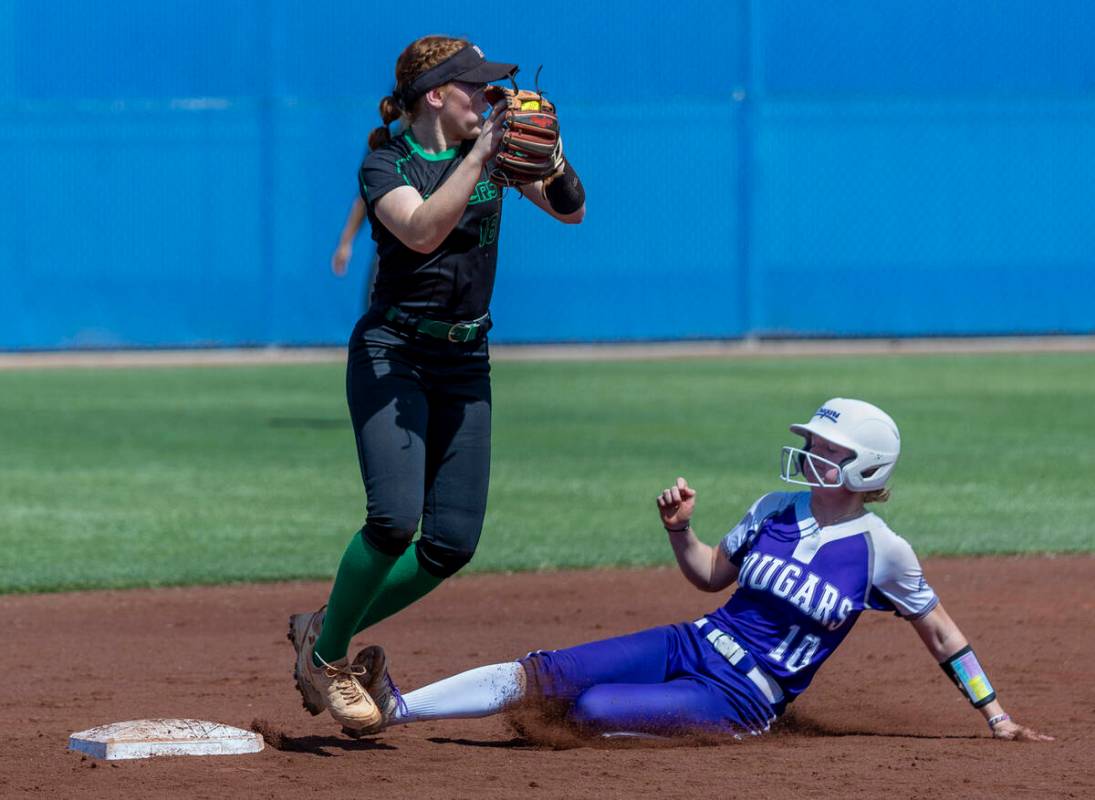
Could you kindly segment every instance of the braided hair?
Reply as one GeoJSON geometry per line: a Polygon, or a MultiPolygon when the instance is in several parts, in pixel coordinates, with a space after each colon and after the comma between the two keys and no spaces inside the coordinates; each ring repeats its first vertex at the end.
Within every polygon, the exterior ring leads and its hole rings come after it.
{"type": "Polygon", "coordinates": [[[369,150],[376,150],[391,141],[390,124],[402,118],[408,123],[414,119],[418,103],[412,108],[405,108],[401,99],[401,91],[421,75],[452,56],[470,43],[465,39],[436,35],[430,35],[418,39],[406,47],[397,60],[395,68],[396,83],[391,94],[382,98],[379,104],[379,110],[383,125],[374,129],[368,137],[369,150]]]}

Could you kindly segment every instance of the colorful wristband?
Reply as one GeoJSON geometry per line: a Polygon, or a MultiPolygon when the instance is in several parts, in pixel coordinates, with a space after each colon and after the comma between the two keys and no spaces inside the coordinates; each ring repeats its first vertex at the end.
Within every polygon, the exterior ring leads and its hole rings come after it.
{"type": "Polygon", "coordinates": [[[945,661],[939,663],[943,670],[955,683],[975,708],[979,708],[989,703],[996,698],[995,692],[970,645],[967,645],[945,661]]]}

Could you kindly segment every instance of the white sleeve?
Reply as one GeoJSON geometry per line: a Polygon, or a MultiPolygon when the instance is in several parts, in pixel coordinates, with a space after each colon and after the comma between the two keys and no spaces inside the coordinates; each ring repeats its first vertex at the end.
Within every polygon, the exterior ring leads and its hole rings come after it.
{"type": "Polygon", "coordinates": [[[938,598],[924,577],[922,568],[911,546],[905,540],[885,527],[882,531],[873,531],[872,540],[874,555],[871,592],[868,601],[869,607],[879,610],[892,610],[905,619],[918,619],[930,612],[938,603],[938,598]]]}
{"type": "Polygon", "coordinates": [[[797,493],[773,492],[762,496],[754,503],[735,527],[722,538],[720,545],[729,561],[739,567],[744,557],[749,550],[762,522],[794,502],[797,493]]]}

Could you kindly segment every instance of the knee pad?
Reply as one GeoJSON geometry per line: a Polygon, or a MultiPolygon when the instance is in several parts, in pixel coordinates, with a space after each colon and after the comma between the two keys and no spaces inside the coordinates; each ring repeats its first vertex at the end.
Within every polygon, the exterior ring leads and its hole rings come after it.
{"type": "Polygon", "coordinates": [[[464,567],[471,560],[475,550],[471,551],[453,548],[420,538],[416,544],[418,561],[425,570],[436,577],[442,579],[450,577],[464,567]]]}
{"type": "Polygon", "coordinates": [[[364,539],[375,549],[389,556],[398,557],[410,546],[418,523],[412,526],[376,522],[371,520],[366,523],[361,532],[364,539]]]}

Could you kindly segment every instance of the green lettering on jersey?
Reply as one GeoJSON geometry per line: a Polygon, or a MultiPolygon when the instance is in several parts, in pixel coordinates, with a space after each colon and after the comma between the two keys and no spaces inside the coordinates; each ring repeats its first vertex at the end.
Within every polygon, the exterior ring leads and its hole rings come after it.
{"type": "Polygon", "coordinates": [[[498,186],[488,180],[484,180],[477,183],[474,191],[469,199],[468,205],[474,205],[496,199],[499,193],[498,186]]]}
{"type": "Polygon", "coordinates": [[[497,240],[499,229],[499,214],[496,213],[482,219],[480,226],[480,232],[479,247],[485,247],[491,245],[497,240]]]}
{"type": "Polygon", "coordinates": [[[395,167],[397,172],[404,181],[406,185],[412,185],[410,180],[403,170],[403,164],[410,160],[411,156],[409,155],[399,159],[395,163],[395,167]]]}

